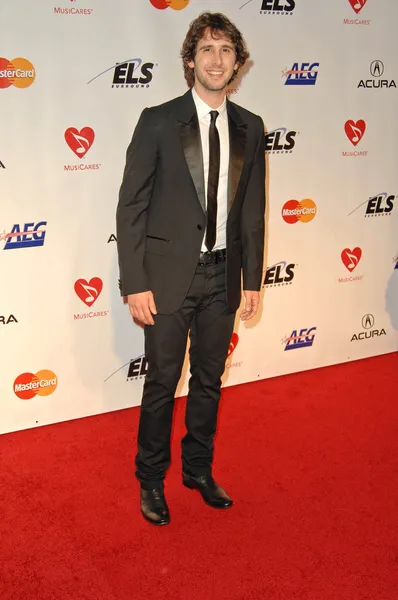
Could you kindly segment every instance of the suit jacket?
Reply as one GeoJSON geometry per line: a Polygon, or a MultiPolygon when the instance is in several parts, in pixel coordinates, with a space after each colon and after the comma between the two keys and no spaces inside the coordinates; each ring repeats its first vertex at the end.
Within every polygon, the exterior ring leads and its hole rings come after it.
{"type": "MultiPolygon", "coordinates": [[[[185,95],[158,106],[144,109],[139,120],[128,148],[126,162],[117,211],[117,240],[119,260],[121,294],[125,295],[152,290],[158,312],[168,314],[175,312],[183,303],[195,272],[206,226],[205,185],[199,123],[192,94],[189,90],[185,95]]],[[[233,312],[239,307],[241,296],[241,272],[243,269],[243,285],[245,290],[260,290],[262,277],[264,236],[265,186],[264,126],[261,118],[227,100],[230,152],[228,196],[226,283],[228,307],[233,312]]]]}

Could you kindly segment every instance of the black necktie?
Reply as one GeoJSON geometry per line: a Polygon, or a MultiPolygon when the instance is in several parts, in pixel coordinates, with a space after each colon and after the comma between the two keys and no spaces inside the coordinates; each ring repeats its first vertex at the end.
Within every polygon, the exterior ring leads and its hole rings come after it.
{"type": "Polygon", "coordinates": [[[212,250],[215,244],[216,240],[217,212],[217,196],[219,179],[220,161],[220,141],[218,132],[216,126],[216,120],[219,114],[218,111],[210,111],[211,120],[209,130],[209,169],[208,176],[207,199],[207,223],[205,244],[209,252],[212,250]]]}

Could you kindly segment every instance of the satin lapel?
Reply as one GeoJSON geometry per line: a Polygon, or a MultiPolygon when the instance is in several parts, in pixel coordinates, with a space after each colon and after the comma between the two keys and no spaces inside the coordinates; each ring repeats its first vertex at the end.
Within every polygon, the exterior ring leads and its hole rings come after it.
{"type": "Polygon", "coordinates": [[[234,201],[240,180],[244,159],[246,145],[247,131],[247,125],[243,123],[238,125],[231,116],[229,113],[229,132],[230,154],[229,168],[228,187],[228,212],[229,212],[234,201]]]}
{"type": "Polygon", "coordinates": [[[186,162],[197,193],[198,198],[204,212],[206,212],[205,195],[205,189],[203,161],[200,132],[198,119],[196,112],[188,123],[177,121],[179,129],[181,141],[186,162]]]}

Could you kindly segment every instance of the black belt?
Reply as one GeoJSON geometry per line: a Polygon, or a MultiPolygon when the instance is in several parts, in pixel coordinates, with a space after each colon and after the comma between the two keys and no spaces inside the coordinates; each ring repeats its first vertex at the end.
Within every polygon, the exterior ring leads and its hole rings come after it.
{"type": "Polygon", "coordinates": [[[221,249],[219,250],[201,252],[199,256],[198,265],[202,266],[210,264],[217,264],[223,262],[225,262],[226,258],[226,249],[221,249]]]}

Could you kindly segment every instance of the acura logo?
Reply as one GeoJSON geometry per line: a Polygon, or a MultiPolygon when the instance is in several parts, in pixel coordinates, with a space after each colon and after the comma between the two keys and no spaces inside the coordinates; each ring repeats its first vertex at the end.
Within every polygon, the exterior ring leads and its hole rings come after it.
{"type": "Polygon", "coordinates": [[[371,63],[370,68],[370,72],[373,77],[379,77],[383,75],[384,71],[384,64],[380,60],[376,60],[371,63]]]}
{"type": "Polygon", "coordinates": [[[375,320],[373,315],[369,314],[366,314],[362,319],[362,325],[364,329],[371,329],[374,325],[375,320]]]}

